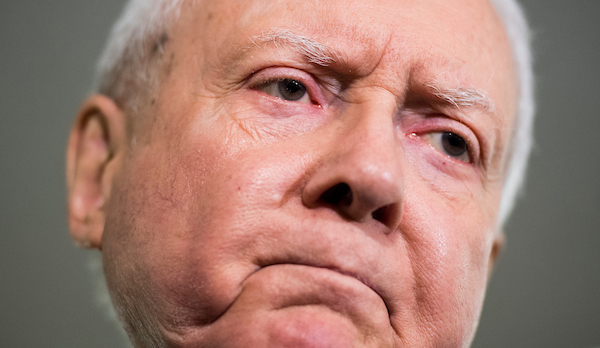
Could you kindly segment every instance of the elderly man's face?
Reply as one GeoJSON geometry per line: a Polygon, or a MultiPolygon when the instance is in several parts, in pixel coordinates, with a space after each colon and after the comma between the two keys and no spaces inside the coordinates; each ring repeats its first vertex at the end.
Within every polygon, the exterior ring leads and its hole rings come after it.
{"type": "MultiPolygon", "coordinates": [[[[175,345],[189,347],[427,347],[468,345],[474,334],[498,237],[495,227],[513,121],[516,89],[510,52],[503,28],[490,3],[477,0],[380,1],[230,1],[187,1],[165,44],[160,84],[134,118],[128,139],[117,145],[101,180],[103,233],[86,241],[102,249],[109,290],[134,335],[153,332],[175,345]]],[[[120,120],[108,112],[108,129],[120,129],[120,120]]]]}

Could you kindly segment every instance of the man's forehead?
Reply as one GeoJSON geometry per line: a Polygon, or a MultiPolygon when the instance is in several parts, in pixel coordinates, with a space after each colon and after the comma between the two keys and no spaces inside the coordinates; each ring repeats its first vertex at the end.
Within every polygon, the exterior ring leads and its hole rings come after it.
{"type": "MultiPolygon", "coordinates": [[[[222,52],[236,45],[239,51],[262,41],[275,42],[282,39],[289,42],[296,39],[285,35],[287,30],[315,40],[341,52],[341,57],[350,60],[355,56],[361,56],[361,69],[373,70],[369,63],[375,64],[386,54],[397,61],[408,56],[418,59],[437,56],[437,60],[455,61],[455,65],[466,64],[477,61],[482,55],[490,55],[491,45],[503,40],[505,44],[503,48],[509,47],[501,24],[488,0],[456,0],[442,1],[434,0],[414,1],[410,0],[390,1],[376,0],[354,1],[332,1],[309,0],[301,2],[293,1],[267,1],[255,0],[227,5],[228,1],[216,2],[212,1],[202,2],[203,8],[194,11],[197,15],[193,23],[202,22],[195,35],[207,35],[213,42],[213,47],[222,52]]],[[[494,52],[494,56],[509,52],[494,52]]],[[[329,49],[328,55],[338,53],[329,49]]],[[[311,45],[312,48],[322,49],[317,45],[311,45]]]]}
{"type": "MultiPolygon", "coordinates": [[[[241,60],[250,55],[256,48],[281,45],[285,49],[294,49],[301,52],[309,61],[321,65],[347,65],[347,70],[357,75],[370,73],[379,65],[386,63],[406,70],[429,69],[436,77],[428,76],[419,81],[447,89],[474,88],[476,84],[481,90],[490,85],[495,70],[501,70],[512,63],[508,41],[501,24],[488,0],[412,1],[405,0],[395,1],[370,0],[362,1],[331,1],[308,0],[303,2],[281,1],[268,2],[256,0],[233,6],[226,6],[225,2],[206,2],[206,8],[199,11],[197,21],[204,21],[204,28],[199,28],[195,35],[207,35],[210,47],[203,48],[218,52],[218,60],[241,60]],[[479,77],[475,71],[478,66],[480,71],[479,77]],[[499,40],[505,41],[500,45],[496,44],[499,40]]],[[[478,98],[488,104],[487,110],[493,109],[487,98],[478,98]]],[[[387,74],[384,78],[398,78],[387,74]]]]}
{"type": "Polygon", "coordinates": [[[355,41],[374,40],[380,39],[386,42],[389,38],[384,34],[388,29],[399,30],[411,27],[411,22],[414,18],[422,31],[446,27],[450,24],[470,30],[473,24],[477,24],[478,31],[486,31],[498,21],[494,8],[488,0],[339,0],[335,1],[321,0],[308,0],[300,2],[293,0],[252,0],[241,2],[230,0],[194,0],[187,3],[188,8],[221,29],[231,28],[244,29],[259,27],[266,22],[279,22],[279,27],[310,26],[314,32],[322,31],[323,36],[328,34],[332,37],[350,34],[355,41]],[[379,33],[379,37],[367,37],[356,29],[365,29],[369,28],[379,33]]]}

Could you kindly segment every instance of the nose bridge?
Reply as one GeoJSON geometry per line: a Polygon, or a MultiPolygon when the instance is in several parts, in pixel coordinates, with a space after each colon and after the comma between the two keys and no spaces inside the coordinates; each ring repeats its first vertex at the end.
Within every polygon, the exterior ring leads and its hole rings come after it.
{"type": "MultiPolygon", "coordinates": [[[[394,120],[395,108],[388,104],[369,102],[347,110],[348,114],[343,116],[352,120],[344,138],[339,140],[345,144],[337,159],[338,166],[337,170],[343,173],[344,180],[350,183],[355,197],[355,208],[361,211],[372,209],[373,213],[384,206],[387,211],[382,215],[386,215],[385,219],[393,223],[399,215],[400,211],[394,211],[401,208],[402,198],[404,191],[404,182],[402,154],[394,120]]],[[[382,214],[381,210],[376,214],[382,214]]]]}
{"type": "Polygon", "coordinates": [[[325,205],[333,208],[346,218],[362,222],[374,219],[383,223],[391,230],[397,226],[401,217],[404,182],[401,152],[394,124],[394,107],[380,103],[368,102],[349,106],[340,116],[343,131],[339,132],[323,163],[306,185],[303,201],[310,207],[325,205]]]}
{"type": "Polygon", "coordinates": [[[350,120],[348,127],[339,141],[344,145],[340,154],[340,160],[348,161],[358,172],[373,176],[372,179],[377,179],[377,176],[394,177],[400,175],[400,159],[401,153],[394,118],[395,109],[391,106],[373,102],[374,103],[366,103],[349,108],[344,116],[350,120]]]}

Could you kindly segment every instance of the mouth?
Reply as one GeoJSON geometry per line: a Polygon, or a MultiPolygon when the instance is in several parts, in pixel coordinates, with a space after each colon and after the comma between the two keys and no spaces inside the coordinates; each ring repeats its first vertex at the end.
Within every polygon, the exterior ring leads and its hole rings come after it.
{"type": "Polygon", "coordinates": [[[332,266],[315,265],[300,263],[282,263],[270,263],[260,268],[248,276],[242,286],[242,291],[257,287],[262,294],[269,294],[263,299],[274,309],[301,306],[322,306],[351,317],[363,315],[364,309],[360,307],[367,303],[369,307],[384,310],[385,314],[389,319],[389,313],[385,301],[377,290],[368,279],[349,271],[332,266]]]}
{"type": "MultiPolygon", "coordinates": [[[[306,268],[307,271],[320,272],[329,273],[330,276],[335,276],[334,272],[344,277],[356,280],[364,286],[368,288],[383,300],[381,293],[373,283],[366,277],[362,276],[359,274],[336,266],[330,265],[316,264],[296,262],[271,262],[273,263],[264,264],[258,269],[248,276],[249,278],[255,273],[259,272],[264,269],[281,266],[289,266],[306,268]]],[[[356,283],[357,287],[361,284],[356,283]]]]}
{"type": "Polygon", "coordinates": [[[334,338],[340,341],[330,346],[338,346],[339,342],[347,342],[351,346],[351,342],[362,341],[375,334],[377,338],[390,337],[391,325],[388,310],[381,296],[370,286],[353,273],[336,268],[293,263],[274,263],[260,268],[247,277],[238,296],[228,311],[229,316],[240,318],[246,316],[254,318],[244,322],[257,322],[266,318],[272,319],[262,330],[269,333],[269,337],[277,336],[277,342],[281,339],[286,342],[318,337],[318,341],[334,338]]]}
{"type": "Polygon", "coordinates": [[[380,296],[368,286],[353,275],[344,274],[339,269],[301,264],[277,263],[262,267],[248,276],[243,283],[238,295],[226,311],[215,321],[209,325],[193,329],[179,336],[178,346],[251,347],[349,347],[368,342],[367,346],[392,347],[394,340],[394,332],[391,326],[386,308],[380,296]]]}
{"type": "MultiPolygon", "coordinates": [[[[292,248],[279,247],[274,253],[270,247],[267,251],[255,252],[244,263],[243,270],[237,273],[238,277],[223,294],[229,294],[214,318],[189,327],[184,340],[199,338],[216,343],[212,346],[292,346],[321,347],[354,346],[356,342],[383,342],[380,346],[392,346],[395,335],[389,304],[385,296],[394,294],[386,285],[400,283],[382,264],[381,253],[376,257],[371,253],[361,256],[356,245],[347,246],[336,244],[334,248],[314,248],[315,243],[309,243],[309,247],[302,247],[302,243],[294,243],[292,248]],[[320,344],[327,341],[332,345],[320,344]],[[316,344],[308,344],[306,340],[316,344]]],[[[225,269],[218,272],[224,276],[232,278],[225,269]]],[[[207,305],[215,303],[210,297],[206,297],[207,305]]]]}

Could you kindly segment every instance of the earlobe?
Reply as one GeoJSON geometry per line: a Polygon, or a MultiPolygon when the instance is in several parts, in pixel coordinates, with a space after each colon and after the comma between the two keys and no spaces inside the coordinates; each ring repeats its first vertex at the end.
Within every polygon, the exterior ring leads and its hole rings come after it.
{"type": "Polygon", "coordinates": [[[101,249],[101,242],[105,219],[105,206],[110,194],[112,183],[112,178],[115,168],[109,168],[115,161],[118,153],[122,151],[125,135],[125,122],[124,115],[112,100],[104,96],[94,95],[85,102],[79,113],[71,133],[67,150],[68,217],[71,235],[76,242],[84,247],[101,249]]]}

